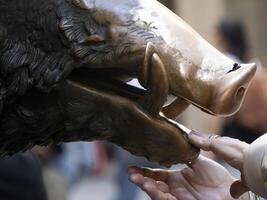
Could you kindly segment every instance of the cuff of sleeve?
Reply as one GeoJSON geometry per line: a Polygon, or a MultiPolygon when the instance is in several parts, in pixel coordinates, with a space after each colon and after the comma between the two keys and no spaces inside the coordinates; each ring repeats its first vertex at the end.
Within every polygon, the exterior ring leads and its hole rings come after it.
{"type": "Polygon", "coordinates": [[[245,181],[246,181],[247,185],[254,193],[259,195],[265,198],[267,198],[267,190],[265,180],[266,176],[264,166],[266,166],[264,159],[266,159],[267,147],[267,133],[252,143],[245,151],[244,158],[244,164],[243,168],[245,181]]]}

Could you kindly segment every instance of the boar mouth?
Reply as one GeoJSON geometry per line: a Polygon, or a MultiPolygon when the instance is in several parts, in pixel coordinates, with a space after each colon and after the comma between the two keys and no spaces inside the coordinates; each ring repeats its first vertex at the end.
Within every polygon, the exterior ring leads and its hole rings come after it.
{"type": "MultiPolygon", "coordinates": [[[[111,94],[116,96],[120,98],[124,98],[128,100],[133,104],[139,106],[139,101],[143,99],[146,93],[148,92],[146,88],[138,87],[128,84],[129,81],[133,79],[131,78],[136,76],[134,73],[131,77],[128,72],[122,72],[122,70],[106,69],[97,70],[97,69],[80,68],[72,71],[70,75],[66,79],[77,84],[82,84],[85,88],[89,89],[93,89],[103,93],[104,94],[111,94]]],[[[201,107],[194,103],[187,100],[182,97],[178,97],[200,109],[204,112],[215,115],[207,109],[201,107]]],[[[158,117],[164,120],[168,120],[168,118],[159,113],[158,112],[158,117]]],[[[140,106],[140,110],[141,109],[149,115],[151,113],[145,109],[140,106]]],[[[153,104],[153,102],[150,103],[153,104]]]]}
{"type": "Polygon", "coordinates": [[[129,78],[124,78],[123,75],[118,75],[120,76],[116,77],[116,70],[113,69],[112,71],[103,69],[99,70],[81,68],[83,69],[77,69],[71,72],[71,73],[67,79],[68,80],[72,81],[79,84],[83,84],[86,87],[95,89],[105,93],[110,93],[119,96],[123,98],[126,98],[134,103],[138,102],[138,98],[139,99],[143,97],[146,91],[146,90],[127,84],[127,81],[131,79],[129,78]],[[114,74],[114,77],[111,75],[114,74]]]}
{"type": "MultiPolygon", "coordinates": [[[[122,147],[132,153],[139,156],[144,156],[151,161],[160,163],[161,165],[168,166],[179,163],[187,163],[196,159],[199,154],[199,150],[188,143],[188,133],[192,131],[166,117],[161,113],[153,115],[139,104],[139,100],[143,98],[146,94],[148,90],[135,87],[131,85],[127,84],[127,79],[123,79],[122,75],[117,78],[113,76],[113,72],[109,72],[103,69],[99,70],[85,69],[84,68],[75,70],[68,76],[66,81],[78,88],[78,92],[73,95],[80,96],[87,96],[83,93],[89,93],[93,91],[108,99],[111,96],[115,98],[107,101],[109,101],[107,108],[113,107],[110,112],[125,113],[121,116],[116,114],[111,116],[107,116],[107,118],[113,118],[114,122],[103,123],[107,126],[111,126],[112,128],[105,127],[106,133],[95,137],[95,139],[104,139],[112,142],[122,147]],[[126,102],[127,106],[126,113],[120,102],[126,102]]],[[[101,103],[96,103],[96,106],[101,106],[101,103]]],[[[104,112],[109,115],[109,111],[104,112]]]]}

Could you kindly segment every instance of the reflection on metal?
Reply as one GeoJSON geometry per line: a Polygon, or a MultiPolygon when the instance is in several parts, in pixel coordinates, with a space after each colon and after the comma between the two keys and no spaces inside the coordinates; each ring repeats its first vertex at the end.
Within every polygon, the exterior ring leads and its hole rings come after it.
{"type": "Polygon", "coordinates": [[[191,104],[213,115],[229,115],[237,111],[256,69],[255,64],[236,64],[219,52],[209,44],[180,18],[155,0],[134,0],[130,1],[118,0],[17,0],[0,3],[0,27],[1,69],[0,84],[2,109],[1,126],[0,149],[2,155],[28,149],[37,144],[46,145],[53,143],[82,140],[86,141],[95,139],[108,140],[117,144],[131,152],[167,166],[177,163],[186,163],[195,159],[199,154],[199,150],[190,145],[187,140],[189,130],[172,121],[191,104]],[[126,83],[137,77],[143,88],[137,88],[126,83]],[[175,99],[165,106],[167,98],[171,94],[175,99]]]}

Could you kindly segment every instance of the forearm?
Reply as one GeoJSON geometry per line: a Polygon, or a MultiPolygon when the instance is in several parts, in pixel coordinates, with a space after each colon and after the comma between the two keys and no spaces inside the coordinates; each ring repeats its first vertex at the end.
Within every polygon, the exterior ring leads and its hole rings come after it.
{"type": "Polygon", "coordinates": [[[243,171],[245,179],[246,182],[248,187],[255,193],[265,198],[267,198],[267,134],[265,134],[250,145],[246,150],[244,154],[244,162],[243,171]]]}

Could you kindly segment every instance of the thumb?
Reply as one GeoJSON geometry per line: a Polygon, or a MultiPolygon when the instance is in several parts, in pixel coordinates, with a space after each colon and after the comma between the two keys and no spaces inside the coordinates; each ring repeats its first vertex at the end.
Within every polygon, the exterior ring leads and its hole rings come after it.
{"type": "Polygon", "coordinates": [[[238,198],[246,192],[248,192],[250,190],[241,180],[237,180],[239,181],[236,181],[231,185],[230,189],[230,193],[232,197],[236,199],[238,198]]]}

